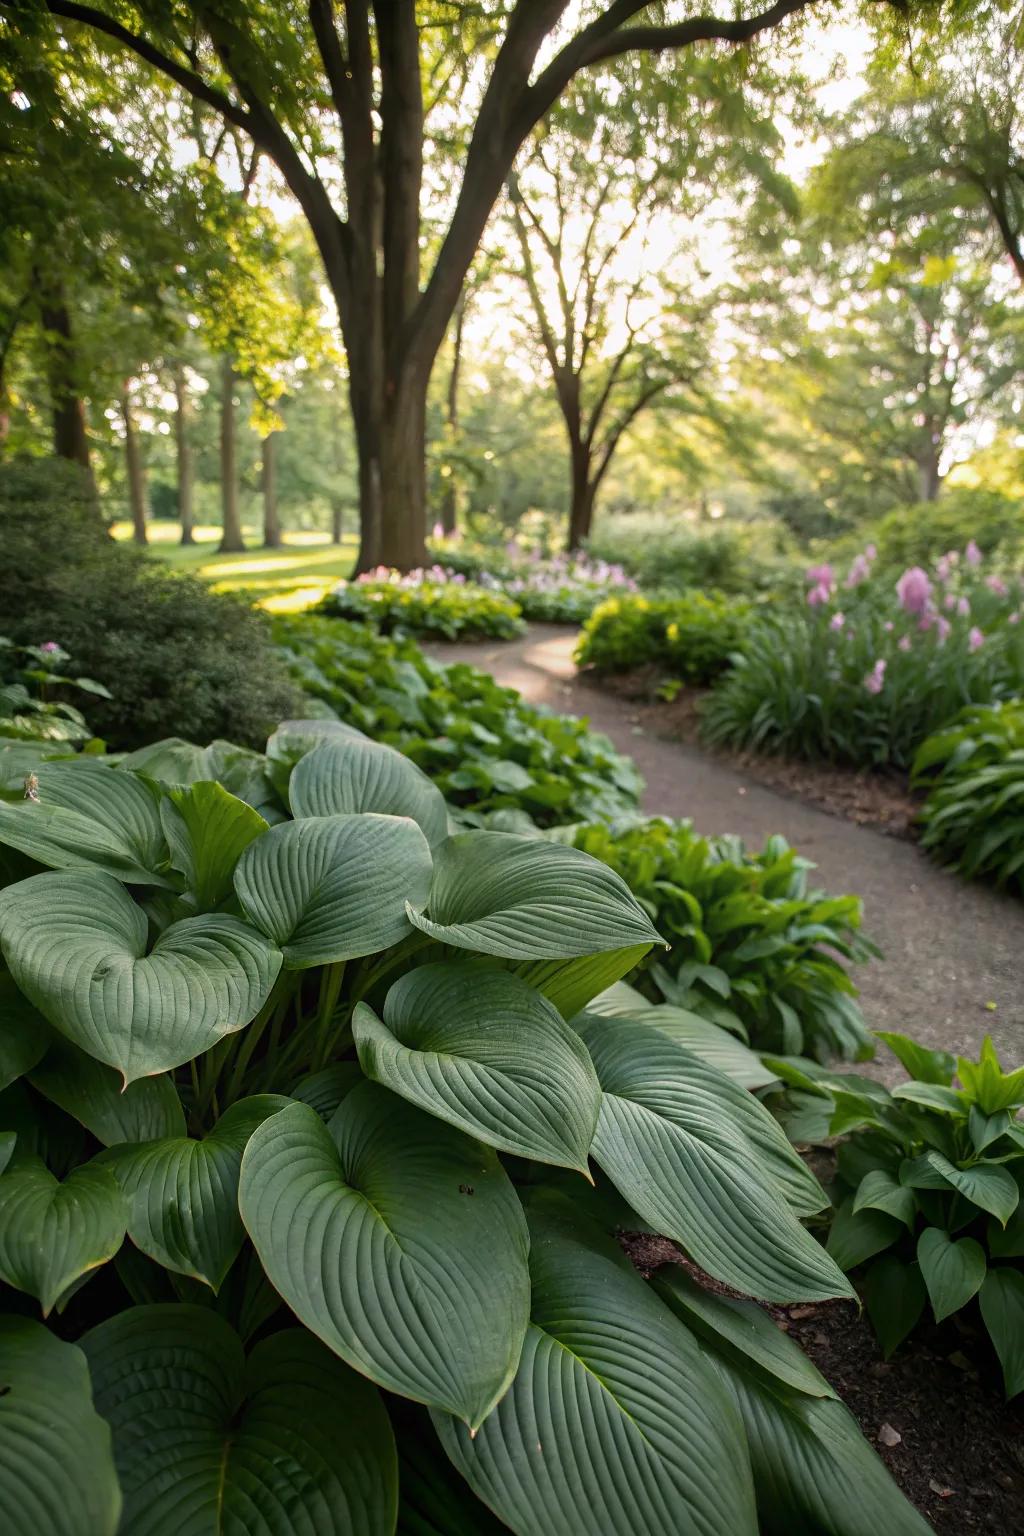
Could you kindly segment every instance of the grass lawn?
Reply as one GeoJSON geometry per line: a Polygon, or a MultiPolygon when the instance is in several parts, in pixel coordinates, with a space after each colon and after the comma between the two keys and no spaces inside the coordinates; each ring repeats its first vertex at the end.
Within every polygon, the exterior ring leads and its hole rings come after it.
{"type": "MultiPolygon", "coordinates": [[[[198,575],[219,591],[247,591],[257,603],[272,612],[295,612],[317,603],[335,581],[350,574],[357,550],[356,534],[346,535],[341,545],[333,545],[324,533],[292,532],[286,535],[286,544],[278,550],[261,549],[257,530],[246,529],[246,540],[253,547],[243,554],[220,555],[217,551],[221,529],[210,526],[197,526],[194,546],[180,546],[178,525],[168,522],[152,522],[149,529],[151,553],[173,569],[198,575]]],[[[131,524],[124,522],[113,524],[112,532],[118,539],[130,539],[131,524]]]]}

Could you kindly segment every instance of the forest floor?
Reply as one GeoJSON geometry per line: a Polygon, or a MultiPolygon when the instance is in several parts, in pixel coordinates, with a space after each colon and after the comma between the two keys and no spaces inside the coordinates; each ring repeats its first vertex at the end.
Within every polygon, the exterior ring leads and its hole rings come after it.
{"type": "MultiPolygon", "coordinates": [[[[350,575],[358,546],[355,533],[344,536],[341,545],[334,545],[323,532],[291,531],[281,547],[272,551],[261,547],[262,531],[251,527],[244,530],[247,549],[244,553],[225,555],[218,552],[221,529],[210,526],[196,526],[194,545],[181,546],[178,523],[153,520],[149,526],[149,552],[180,573],[193,574],[210,583],[216,591],[243,591],[251,595],[254,602],[270,611],[292,613],[314,606],[339,579],[350,575]]],[[[111,531],[119,540],[131,540],[131,524],[115,523],[111,531]]]]}
{"type": "Polygon", "coordinates": [[[673,712],[623,699],[576,675],[572,660],[575,632],[559,626],[533,625],[525,639],[427,647],[440,661],[468,660],[521,692],[529,701],[585,717],[636,762],[647,783],[642,807],[647,813],[690,818],[702,834],[737,833],[754,849],[779,832],[818,867],[816,878],[831,893],[855,893],[865,901],[865,931],[882,947],[884,959],[858,968],[856,977],[867,1022],[874,1029],[907,1031],[928,1045],[974,1056],[988,1032],[1007,1066],[1024,1062],[1024,904],[940,869],[906,836],[912,805],[903,791],[888,781],[873,783],[858,775],[836,775],[846,788],[775,764],[738,766],[738,760],[709,753],[691,741],[667,740],[657,733],[660,719],[671,732],[681,729],[673,712]],[[763,770],[772,782],[759,782],[763,770]]]}

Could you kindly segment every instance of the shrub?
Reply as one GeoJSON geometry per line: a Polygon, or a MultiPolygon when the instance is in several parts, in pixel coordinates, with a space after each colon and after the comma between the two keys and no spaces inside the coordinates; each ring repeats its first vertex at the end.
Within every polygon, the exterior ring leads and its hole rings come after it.
{"type": "Polygon", "coordinates": [[[700,838],[689,823],[657,818],[607,827],[594,824],[570,830],[574,845],[611,866],[625,881],[671,946],[667,956],[651,952],[632,982],[650,999],[663,998],[732,1032],[759,1049],[798,1055],[809,1052],[823,1060],[835,1055],[860,1060],[874,1053],[856,1001],[857,991],[842,961],[863,962],[878,952],[861,934],[862,902],[854,896],[831,897],[807,885],[812,866],[779,837],[772,837],[760,854],[747,854],[739,838],[700,838]]]}
{"type": "Polygon", "coordinates": [[[446,666],[430,661],[410,639],[386,638],[355,624],[306,618],[277,621],[275,631],[295,681],[323,706],[367,734],[400,749],[432,778],[463,821],[504,810],[523,810],[540,826],[618,815],[636,806],[643,784],[631,761],[616,752],[607,738],[587,729],[587,722],[550,713],[527,704],[515,690],[498,685],[491,676],[465,663],[446,666]]]}
{"type": "Polygon", "coordinates": [[[798,570],[792,564],[792,544],[778,524],[767,522],[701,528],[680,519],[652,513],[633,513],[602,517],[587,543],[591,557],[622,567],[645,588],[681,590],[691,588],[714,589],[741,596],[775,592],[799,579],[798,570]]]}
{"type": "Polygon", "coordinates": [[[836,1075],[810,1078],[782,1062],[774,1064],[809,1097],[823,1103],[831,1134],[844,1136],[837,1150],[838,1205],[828,1237],[828,1250],[844,1270],[857,1272],[870,1318],[887,1358],[919,1324],[928,1306],[936,1323],[955,1317],[970,1324],[977,1312],[1002,1364],[1007,1398],[1024,1389],[1024,1132],[1015,1117],[1024,1100],[1024,1068],[1004,1074],[988,1038],[977,1062],[927,1049],[904,1035],[882,1033],[911,1079],[890,1092],[874,1080],[836,1075]]]}
{"type": "Polygon", "coordinates": [[[651,666],[664,677],[696,684],[709,683],[728,667],[748,623],[748,605],[720,594],[693,591],[674,598],[637,596],[613,597],[599,605],[585,625],[574,657],[578,666],[591,668],[600,673],[618,673],[651,666]]]}
{"type": "Polygon", "coordinates": [[[985,556],[994,555],[997,551],[1008,559],[1015,560],[1024,548],[1024,504],[1000,492],[971,488],[950,488],[936,501],[898,508],[860,529],[862,541],[876,545],[881,566],[897,572],[912,566],[929,567],[949,550],[961,550],[972,539],[985,556]]]}
{"type": "Polygon", "coordinates": [[[970,878],[986,878],[1024,893],[1024,701],[1012,701],[1005,704],[964,710],[951,726],[925,739],[913,763],[913,782],[932,785],[920,815],[923,825],[922,845],[938,858],[970,878]]]}
{"type": "Polygon", "coordinates": [[[335,728],[280,730],[267,754],[295,818],[272,827],[213,779],[171,788],[128,767],[42,764],[39,803],[0,807],[0,836],[48,868],[0,893],[0,940],[7,965],[0,1213],[0,1279],[39,1304],[43,1320],[12,1312],[0,1322],[7,1452],[0,1457],[0,1496],[17,1536],[44,1529],[109,1536],[151,1524],[155,1489],[180,1528],[271,1529],[331,1536],[422,1527],[432,1506],[443,1529],[485,1529],[493,1516],[515,1530],[672,1536],[682,1528],[729,1536],[814,1525],[852,1533],[848,1509],[895,1536],[926,1532],[825,1385],[757,1309],[744,1313],[680,1279],[648,1287],[585,1208],[591,1155],[603,1185],[731,1290],[789,1302],[852,1295],[848,1280],[800,1223],[825,1197],[767,1112],[750,1095],[656,1029],[578,1011],[658,937],[620,879],[585,854],[538,839],[477,830],[448,839],[443,798],[406,758],[335,728]],[[82,843],[83,807],[101,837],[82,843]]]}
{"type": "Polygon", "coordinates": [[[458,574],[450,576],[440,566],[427,571],[414,571],[405,575],[381,570],[354,580],[339,582],[321,603],[319,611],[328,616],[364,621],[386,633],[396,632],[409,635],[441,637],[448,640],[482,638],[512,639],[524,632],[519,605],[501,592],[468,583],[458,574]]]}
{"type": "Polygon", "coordinates": [[[93,734],[79,708],[60,695],[67,693],[110,699],[109,690],[92,679],[71,675],[66,669],[72,658],[55,642],[46,642],[39,646],[19,647],[0,635],[0,738],[28,741],[75,750],[75,745],[89,741],[93,734]]]}
{"type": "Polygon", "coordinates": [[[298,709],[298,699],[272,649],[267,619],[239,598],[214,594],[198,579],[166,574],[140,553],[117,544],[107,536],[87,488],[75,467],[34,459],[15,462],[0,469],[0,535],[5,577],[5,628],[13,640],[30,646],[54,641],[74,656],[77,666],[107,689],[112,697],[95,696],[90,705],[91,727],[116,748],[130,748],[159,735],[183,735],[205,740],[222,735],[248,743],[260,743],[275,720],[298,709]]]}

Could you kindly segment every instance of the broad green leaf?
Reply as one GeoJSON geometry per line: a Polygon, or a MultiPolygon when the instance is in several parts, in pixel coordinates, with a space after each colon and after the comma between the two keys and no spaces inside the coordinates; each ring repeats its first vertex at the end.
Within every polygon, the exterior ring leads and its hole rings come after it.
{"type": "Polygon", "coordinates": [[[232,895],[234,869],[244,849],[267,830],[267,822],[249,805],[214,782],[197,782],[189,788],[173,790],[161,805],[161,818],[173,865],[184,877],[187,891],[199,912],[212,912],[232,895]]]}
{"type": "Polygon", "coordinates": [[[777,1081],[777,1075],[763,1063],[759,1055],[720,1026],[687,1009],[670,1004],[651,1005],[640,995],[633,1007],[596,1008],[591,1003],[587,1010],[633,1019],[637,1022],[657,1028],[678,1044],[736,1082],[743,1088],[753,1090],[777,1081]]]}
{"type": "Polygon", "coordinates": [[[409,913],[412,923],[443,943],[511,959],[533,960],[584,956],[635,945],[663,942],[619,875],[582,851],[543,840],[496,832],[472,831],[453,837],[438,850],[427,902],[410,897],[409,913]]]}
{"type": "Polygon", "coordinates": [[[0,1176],[0,1280],[39,1299],[45,1317],[71,1285],[112,1258],[123,1242],[126,1228],[126,1203],[112,1174],[94,1162],[76,1167],[62,1183],[38,1159],[30,1159],[0,1176]]]}
{"type": "Polygon", "coordinates": [[[392,1397],[388,1407],[399,1448],[399,1476],[400,1498],[396,1536],[508,1536],[508,1528],[478,1499],[440,1451],[427,1411],[416,1405],[392,1397]]]}
{"type": "Polygon", "coordinates": [[[246,1358],[240,1338],[209,1308],[159,1303],[122,1312],[88,1333],[82,1341],[92,1376],[97,1407],[110,1424],[125,1508],[124,1536],[355,1536],[392,1536],[397,1508],[397,1465],[392,1431],[378,1394],[306,1332],[292,1328],[261,1341],[246,1358]]]}
{"type": "MultiPolygon", "coordinates": [[[[1007,1168],[994,1164],[981,1163],[964,1169],[959,1168],[940,1152],[928,1151],[922,1160],[947,1187],[951,1187],[1005,1225],[1020,1202],[1021,1191],[1013,1176],[1007,1168]]],[[[929,1185],[915,1187],[935,1187],[929,1185]]]]}
{"type": "Polygon", "coordinates": [[[113,1536],[119,1529],[122,1501],[114,1464],[110,1427],[95,1409],[86,1358],[77,1346],[63,1342],[38,1321],[7,1315],[0,1318],[0,1521],[5,1536],[113,1536]]]}
{"type": "Polygon", "coordinates": [[[917,1258],[936,1321],[941,1322],[967,1304],[980,1288],[985,1278],[986,1262],[984,1250],[978,1242],[968,1237],[955,1241],[943,1230],[929,1226],[920,1235],[917,1246],[917,1258]]]}
{"type": "Polygon", "coordinates": [[[476,1494],[519,1536],[676,1536],[690,1531],[706,1536],[756,1536],[758,1529],[743,1438],[733,1413],[694,1339],[640,1280],[612,1241],[572,1220],[571,1206],[554,1200],[530,1208],[532,1316],[518,1372],[510,1389],[473,1439],[453,1418],[433,1415],[443,1448],[476,1494]]]}
{"type": "Polygon", "coordinates": [[[866,1208],[881,1211],[903,1222],[912,1232],[917,1210],[917,1204],[912,1190],[900,1184],[890,1171],[883,1169],[874,1169],[865,1175],[855,1193],[852,1210],[855,1215],[866,1208]]]}
{"type": "Polygon", "coordinates": [[[590,1003],[591,998],[634,969],[647,953],[649,945],[645,943],[568,959],[549,959],[536,961],[495,959],[494,963],[520,977],[551,1001],[564,1019],[570,1019],[590,1003]]]}
{"type": "Polygon", "coordinates": [[[882,1211],[869,1207],[854,1212],[852,1196],[835,1211],[826,1246],[829,1253],[842,1270],[849,1271],[895,1243],[905,1230],[901,1221],[882,1211]]]}
{"type": "Polygon", "coordinates": [[[39,863],[55,869],[98,869],[126,883],[169,885],[165,873],[168,855],[161,825],[157,790],[132,775],[114,772],[110,767],[86,758],[40,764],[37,770],[39,800],[13,805],[0,803],[0,841],[21,851],[39,863]]]}
{"type": "Polygon", "coordinates": [[[289,801],[294,818],[331,816],[339,814],[372,812],[410,818],[418,824],[432,849],[448,836],[448,810],[443,796],[430,779],[407,757],[389,746],[360,737],[347,736],[327,741],[301,758],[293,771],[288,786],[289,801]]]}
{"type": "MultiPolygon", "coordinates": [[[[1022,1199],[1005,1225],[991,1218],[987,1223],[986,1240],[988,1250],[991,1258],[1024,1258],[1024,1199],[1022,1199]]],[[[1015,1165],[1016,1169],[1015,1177],[1019,1188],[1024,1187],[1024,1166],[1019,1162],[1015,1165]]]]}
{"type": "Polygon", "coordinates": [[[361,1003],[353,1016],[353,1033],[365,1075],[421,1108],[499,1150],[588,1173],[588,1153],[597,1122],[601,1091],[587,1048],[550,1003],[522,980],[504,971],[469,964],[439,963],[417,968],[398,980],[387,993],[382,1020],[361,1003]]]}
{"type": "Polygon", "coordinates": [[[897,1032],[875,1031],[876,1037],[886,1043],[911,1077],[920,1082],[948,1086],[952,1084],[956,1065],[955,1059],[949,1052],[930,1050],[908,1036],[897,1032]]]}
{"type": "Polygon", "coordinates": [[[237,918],[215,914],[186,919],[168,926],[147,954],[147,917],[116,879],[96,871],[62,871],[38,875],[0,892],[0,940],[16,982],[49,1022],[91,1055],[120,1071],[126,1085],[138,1078],[178,1066],[249,1023],[266,1000],[282,963],[280,953],[259,933],[237,918]]]}
{"type": "Polygon", "coordinates": [[[905,1263],[893,1254],[887,1253],[871,1262],[863,1277],[862,1288],[866,1309],[882,1348],[884,1358],[888,1359],[918,1323],[925,1307],[926,1291],[918,1265],[905,1263]]]}
{"type": "Polygon", "coordinates": [[[854,1294],[848,1281],[816,1241],[801,1226],[752,1141],[745,1134],[745,1118],[733,1110],[729,1096],[736,1086],[720,1076],[711,1088],[712,1070],[653,1029],[608,1018],[588,1020],[581,1030],[594,1061],[604,1095],[591,1154],[634,1209],[659,1232],[681,1244],[691,1258],[719,1280],[749,1294],[770,1300],[817,1300],[854,1294]]]}
{"type": "Polygon", "coordinates": [[[12,1130],[0,1131],[0,1175],[6,1170],[12,1158],[17,1142],[17,1132],[12,1130]]]}
{"type": "Polygon", "coordinates": [[[1008,1401],[1024,1389],[1024,1276],[1019,1269],[1001,1265],[989,1269],[979,1294],[981,1315],[1000,1361],[1004,1380],[1005,1395],[1008,1401]]]}
{"type": "Polygon", "coordinates": [[[200,1281],[217,1293],[242,1246],[245,1235],[238,1209],[239,1172],[245,1144],[258,1125],[292,1101],[279,1095],[257,1095],[232,1105],[202,1141],[181,1136],[133,1146],[116,1147],[101,1156],[103,1163],[113,1171],[128,1201],[127,1232],[140,1251],[166,1268],[200,1281]]]}
{"type": "Polygon", "coordinates": [[[11,976],[0,971],[0,1091],[30,1071],[43,1056],[52,1038],[49,1026],[18,988],[11,976]]]}
{"type": "Polygon", "coordinates": [[[985,1114],[991,1115],[1002,1109],[1014,1108],[1024,1103],[1024,1067],[1007,1074],[1003,1072],[990,1037],[986,1036],[977,1063],[958,1057],[957,1070],[961,1083],[985,1114]]]}
{"type": "Polygon", "coordinates": [[[363,732],[336,719],[325,718],[283,721],[267,741],[266,753],[271,778],[280,793],[286,796],[290,776],[296,764],[307,754],[326,742],[341,740],[367,740],[363,732]]]}
{"type": "Polygon", "coordinates": [[[287,823],[273,828],[244,851],[233,877],[240,902],[249,919],[283,951],[286,967],[298,970],[375,953],[401,941],[410,931],[405,902],[423,900],[430,883],[431,855],[420,828],[410,819],[374,814],[342,815],[287,823]]]}
{"type": "Polygon", "coordinates": [[[253,1135],[243,1157],[239,1196],[241,1215],[271,1282],[302,1322],[347,1362],[390,1390],[451,1412],[476,1428],[504,1393],[516,1369],[529,1311],[526,1225],[516,1194],[494,1152],[373,1084],[364,1083],[347,1094],[327,1127],[307,1105],[297,1104],[268,1119],[253,1135]]]}
{"type": "Polygon", "coordinates": [[[946,1086],[927,1083],[912,1082],[899,1085],[891,1091],[894,1100],[911,1102],[944,1114],[963,1117],[967,1110],[967,1103],[964,1095],[957,1090],[946,1086]]]}
{"type": "Polygon", "coordinates": [[[968,1119],[969,1131],[974,1151],[979,1155],[1008,1131],[1012,1123],[1010,1112],[1006,1110],[999,1110],[988,1116],[976,1106],[972,1104],[968,1119]]]}
{"type": "Polygon", "coordinates": [[[342,1100],[349,1091],[363,1081],[364,1075],[356,1061],[335,1062],[318,1072],[307,1074],[291,1089],[290,1097],[314,1108],[324,1121],[329,1121],[342,1100]]]}
{"type": "Polygon", "coordinates": [[[164,1137],[184,1136],[185,1124],[181,1102],[171,1077],[164,1073],[138,1079],[123,1089],[117,1072],[101,1063],[59,1035],[54,1039],[42,1061],[30,1075],[31,1086],[76,1119],[106,1147],[123,1142],[143,1142],[164,1137]]]}

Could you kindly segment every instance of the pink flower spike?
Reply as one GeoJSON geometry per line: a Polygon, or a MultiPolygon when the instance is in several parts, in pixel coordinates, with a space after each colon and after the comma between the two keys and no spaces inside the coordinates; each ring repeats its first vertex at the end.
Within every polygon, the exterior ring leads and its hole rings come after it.
{"type": "Polygon", "coordinates": [[[874,543],[869,543],[866,547],[864,552],[865,556],[869,562],[873,562],[877,557],[878,554],[877,547],[874,543]]]}
{"type": "Polygon", "coordinates": [[[880,694],[883,688],[887,663],[885,659],[879,658],[875,663],[872,671],[865,676],[863,683],[865,690],[874,696],[880,694]]]}
{"type": "Polygon", "coordinates": [[[936,572],[938,580],[943,583],[947,581],[951,573],[952,568],[949,561],[948,556],[942,555],[936,563],[936,572]]]}
{"type": "Polygon", "coordinates": [[[926,632],[932,628],[936,618],[935,610],[929,607],[922,615],[919,621],[918,627],[920,631],[926,632]]]}
{"type": "Polygon", "coordinates": [[[964,552],[967,563],[973,567],[977,567],[982,563],[983,557],[981,552],[975,541],[972,538],[968,543],[964,552]]]}
{"type": "Polygon", "coordinates": [[[995,573],[986,577],[986,584],[996,597],[1005,598],[1008,594],[1008,589],[1004,580],[995,573]]]}
{"type": "Polygon", "coordinates": [[[808,569],[805,579],[808,585],[823,585],[831,587],[834,583],[834,574],[831,566],[828,562],[808,569]]]}
{"type": "Polygon", "coordinates": [[[952,627],[949,621],[944,616],[939,616],[936,621],[937,637],[939,645],[944,644],[950,633],[952,627]]]}
{"type": "Polygon", "coordinates": [[[959,616],[964,617],[970,614],[970,605],[969,601],[965,596],[961,596],[958,600],[956,606],[956,611],[959,616]]]}
{"type": "Polygon", "coordinates": [[[833,588],[825,583],[819,583],[810,590],[807,596],[807,601],[810,606],[814,607],[828,603],[831,597],[833,588]]]}
{"type": "Polygon", "coordinates": [[[969,632],[968,639],[968,649],[970,653],[975,653],[985,644],[985,637],[979,626],[973,626],[969,632]]]}
{"type": "Polygon", "coordinates": [[[909,635],[906,634],[901,636],[898,642],[898,649],[903,652],[908,652],[911,648],[911,639],[909,635]]]}
{"type": "Polygon", "coordinates": [[[844,627],[845,621],[845,616],[840,610],[833,615],[829,626],[831,630],[838,631],[844,627]]]}
{"type": "Polygon", "coordinates": [[[1021,616],[1019,612],[1015,611],[1009,615],[1007,620],[1008,624],[1013,625],[1019,624],[1021,616]]]}
{"type": "Polygon", "coordinates": [[[894,630],[894,625],[892,621],[886,621],[883,627],[885,631],[890,633],[894,630]]]}
{"type": "Polygon", "coordinates": [[[858,554],[853,561],[845,583],[847,588],[855,588],[871,577],[870,562],[865,554],[858,554]]]}
{"type": "Polygon", "coordinates": [[[909,613],[923,613],[929,605],[932,591],[932,583],[924,570],[919,567],[912,567],[903,572],[896,585],[897,594],[904,610],[909,613]]]}
{"type": "Polygon", "coordinates": [[[951,593],[947,593],[944,600],[944,605],[947,611],[953,610],[956,606],[957,600],[955,594],[951,593]]]}

